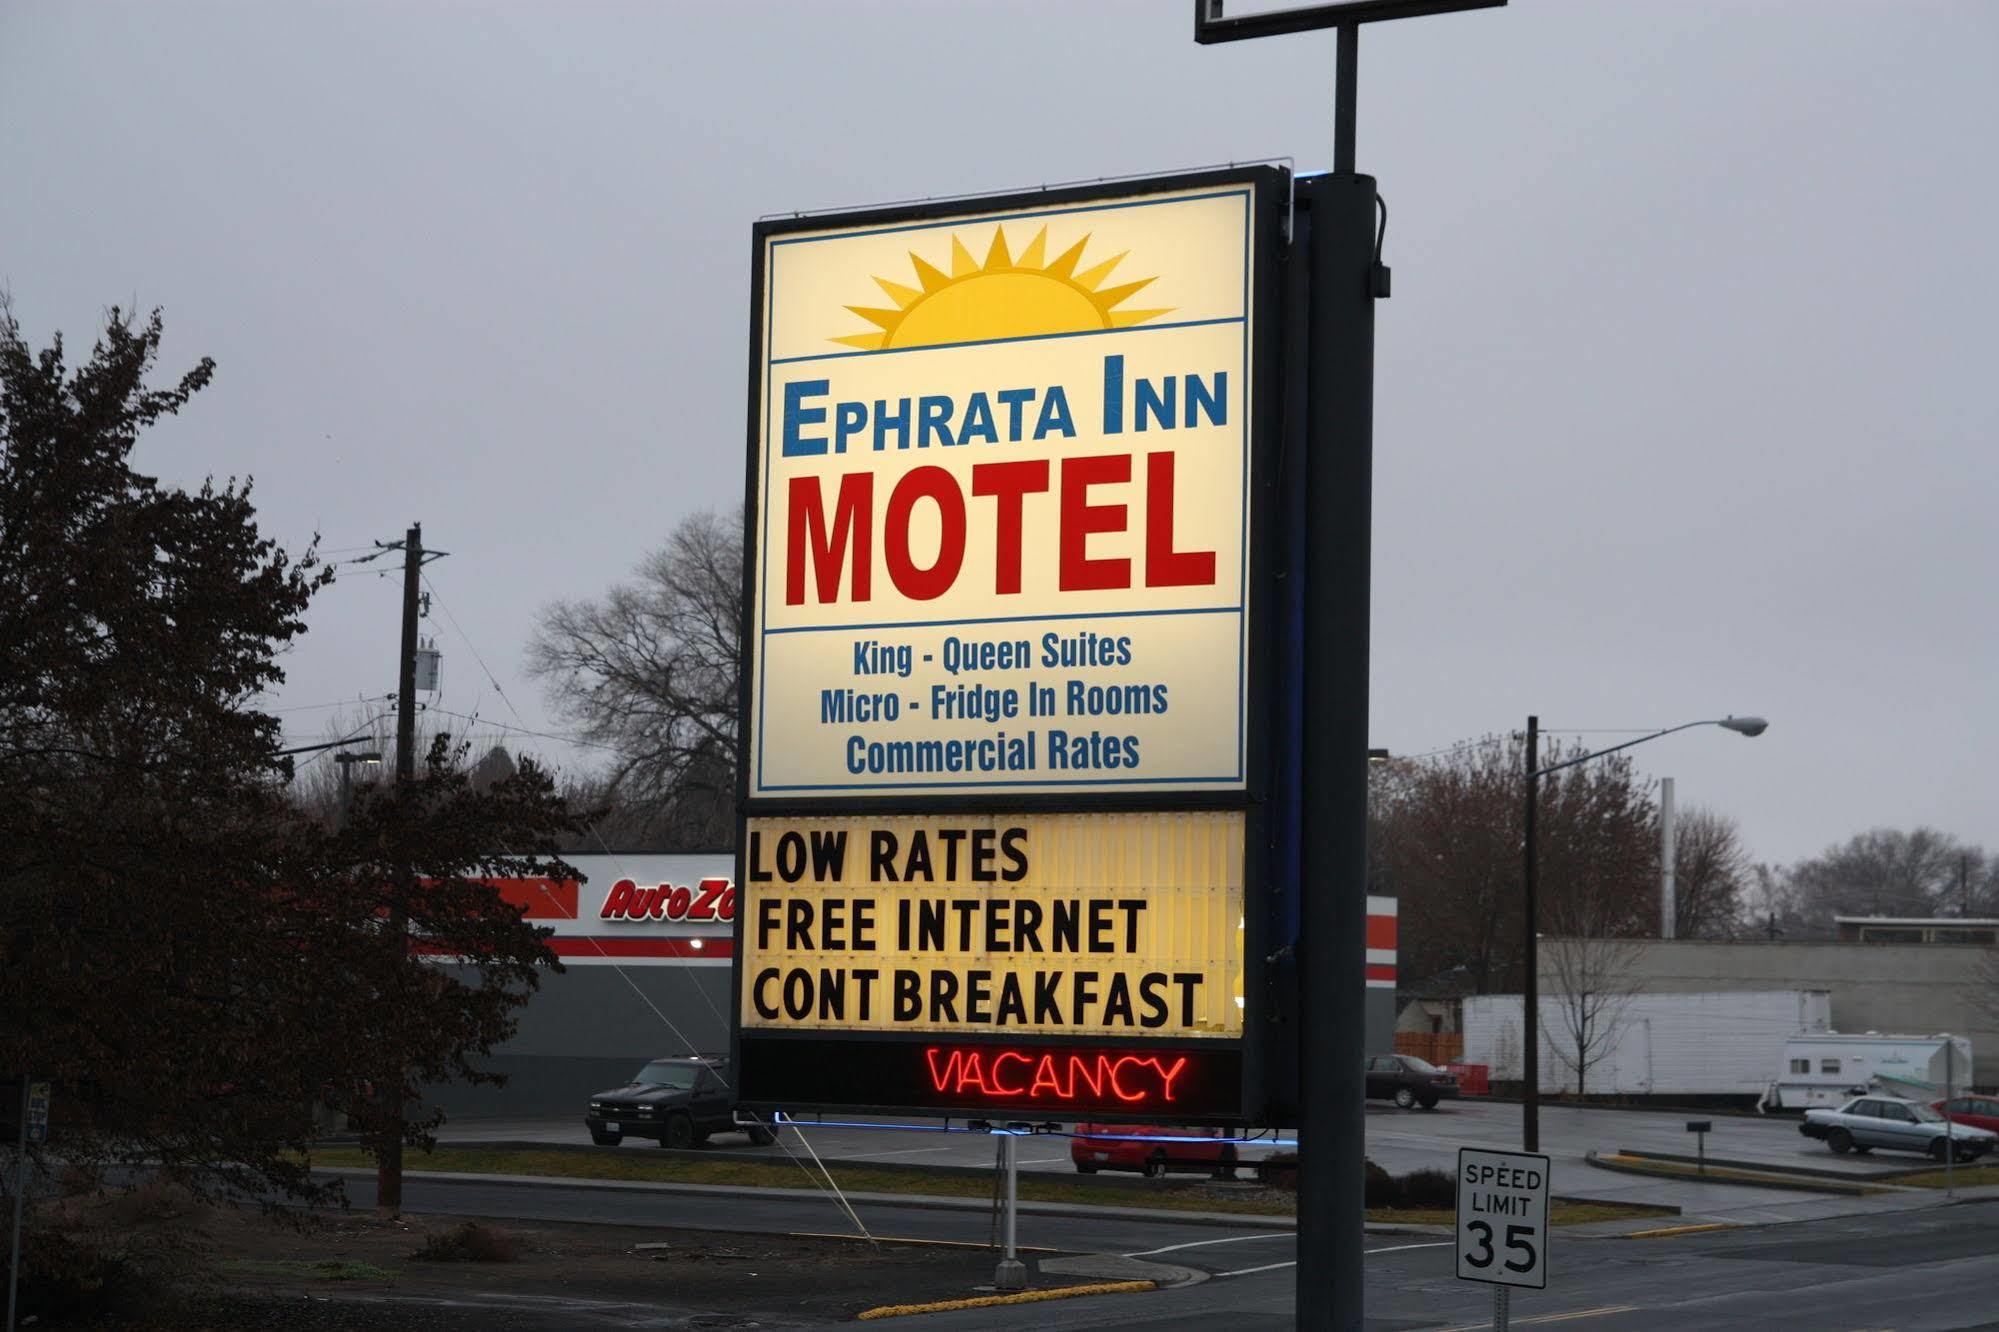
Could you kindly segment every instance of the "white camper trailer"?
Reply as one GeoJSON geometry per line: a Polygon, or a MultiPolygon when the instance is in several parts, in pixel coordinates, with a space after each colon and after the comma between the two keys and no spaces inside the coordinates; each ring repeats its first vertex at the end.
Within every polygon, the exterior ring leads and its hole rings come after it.
{"type": "Polygon", "coordinates": [[[1955,1089],[1964,1089],[1971,1081],[1971,1045],[1966,1037],[1946,1035],[1920,1036],[1894,1034],[1821,1032],[1794,1036],[1785,1042],[1780,1072],[1763,1101],[1763,1108],[1793,1110],[1837,1106],[1852,1096],[1872,1090],[1924,1101],[1944,1098],[1947,1081],[1955,1089]]]}

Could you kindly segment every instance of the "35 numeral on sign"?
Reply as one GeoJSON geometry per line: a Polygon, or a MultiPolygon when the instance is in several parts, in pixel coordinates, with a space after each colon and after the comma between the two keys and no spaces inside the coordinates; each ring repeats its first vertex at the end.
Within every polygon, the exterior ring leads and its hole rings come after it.
{"type": "Polygon", "coordinates": [[[1457,1206],[1457,1274],[1460,1279],[1540,1289],[1546,1286],[1545,1252],[1549,1190],[1549,1158],[1540,1154],[1459,1150],[1457,1206]]]}

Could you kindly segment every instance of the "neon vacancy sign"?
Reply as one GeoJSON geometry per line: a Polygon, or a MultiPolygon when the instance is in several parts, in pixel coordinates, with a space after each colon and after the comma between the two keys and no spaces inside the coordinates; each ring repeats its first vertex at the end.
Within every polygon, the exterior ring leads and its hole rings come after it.
{"type": "Polygon", "coordinates": [[[978,1097],[1011,1103],[1090,1104],[1114,1100],[1130,1106],[1171,1105],[1176,1099],[1176,1083],[1189,1068],[1189,1056],[1102,1052],[1025,1051],[1007,1048],[930,1046],[925,1049],[925,1062],[932,1091],[945,1095],[978,1097]]]}

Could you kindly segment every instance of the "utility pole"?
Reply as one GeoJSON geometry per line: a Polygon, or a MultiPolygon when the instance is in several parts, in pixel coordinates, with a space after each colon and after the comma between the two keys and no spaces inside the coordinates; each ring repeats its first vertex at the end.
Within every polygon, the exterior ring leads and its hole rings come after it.
{"type": "MultiPolygon", "coordinates": [[[[398,801],[407,798],[406,786],[415,778],[415,655],[417,650],[421,570],[423,559],[420,523],[409,527],[404,542],[404,579],[397,698],[396,773],[398,801]]],[[[400,1058],[390,1057],[390,1076],[379,1094],[389,1110],[378,1139],[377,1214],[388,1218],[400,1214],[402,1196],[404,1100],[403,1091],[406,1069],[400,1058]]],[[[408,866],[392,866],[394,900],[389,915],[387,935],[390,948],[406,948],[407,915],[403,899],[411,884],[408,866]]]]}
{"type": "Polygon", "coordinates": [[[1538,1152],[1539,1066],[1537,885],[1538,871],[1537,817],[1538,813],[1538,715],[1528,716],[1525,753],[1525,789],[1523,873],[1523,1040],[1522,1139],[1524,1152],[1538,1152]]]}
{"type": "Polygon", "coordinates": [[[421,568],[423,560],[421,527],[418,523],[407,530],[404,546],[404,581],[401,632],[401,646],[398,667],[396,775],[399,783],[413,780],[415,773],[415,670],[418,635],[421,568]]]}
{"type": "Polygon", "coordinates": [[[1661,838],[1661,939],[1670,940],[1676,937],[1677,902],[1676,897],[1676,819],[1674,778],[1669,777],[1661,779],[1660,816],[1661,838]]]}

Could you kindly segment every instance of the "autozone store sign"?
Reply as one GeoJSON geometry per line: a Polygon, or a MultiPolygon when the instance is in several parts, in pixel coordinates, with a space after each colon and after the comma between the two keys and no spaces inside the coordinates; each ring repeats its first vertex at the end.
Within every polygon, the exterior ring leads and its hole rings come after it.
{"type": "Polygon", "coordinates": [[[504,900],[520,908],[526,920],[553,931],[548,944],[567,965],[679,965],[703,967],[729,967],[734,957],[733,923],[736,903],[732,863],[728,857],[691,855],[578,855],[565,857],[584,877],[580,880],[498,879],[489,881],[504,900]]]}
{"type": "Polygon", "coordinates": [[[733,921],[735,913],[736,890],[727,877],[705,878],[695,885],[665,883],[648,886],[627,878],[617,880],[605,895],[598,913],[600,919],[611,921],[733,921]]]}

